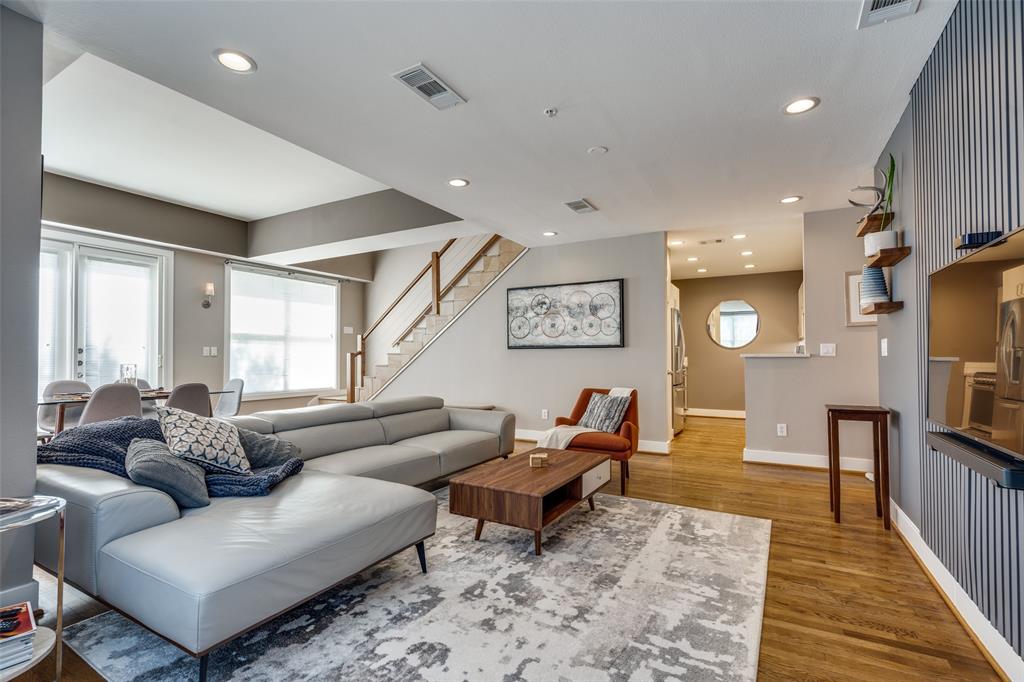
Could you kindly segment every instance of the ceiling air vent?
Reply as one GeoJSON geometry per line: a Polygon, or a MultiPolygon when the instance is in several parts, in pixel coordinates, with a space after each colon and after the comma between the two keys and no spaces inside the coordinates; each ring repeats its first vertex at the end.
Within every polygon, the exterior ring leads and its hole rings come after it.
{"type": "Polygon", "coordinates": [[[595,206],[585,199],[582,198],[577,200],[564,203],[566,206],[575,212],[580,214],[594,212],[598,210],[595,206]]]}
{"type": "Polygon", "coordinates": [[[896,19],[916,14],[921,0],[864,0],[858,24],[858,30],[883,23],[896,19]]]}
{"type": "Polygon", "coordinates": [[[426,67],[422,64],[417,64],[393,74],[395,78],[411,89],[419,96],[439,110],[449,109],[466,101],[426,67]]]}

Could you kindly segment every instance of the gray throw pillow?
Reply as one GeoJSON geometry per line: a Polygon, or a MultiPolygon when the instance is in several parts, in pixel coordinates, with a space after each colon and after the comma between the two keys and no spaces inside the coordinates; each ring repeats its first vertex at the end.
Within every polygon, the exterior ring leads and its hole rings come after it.
{"type": "Polygon", "coordinates": [[[593,393],[584,414],[579,422],[579,426],[596,429],[602,431],[612,433],[618,432],[631,400],[631,396],[614,396],[598,393],[593,393]]]}
{"type": "Polygon", "coordinates": [[[156,440],[136,438],[131,441],[125,460],[125,466],[129,477],[133,482],[158,489],[170,495],[181,509],[207,506],[210,502],[205,480],[205,472],[201,467],[172,454],[166,443],[156,440]]]}
{"type": "Polygon", "coordinates": [[[158,406],[155,410],[158,416],[161,430],[167,444],[174,455],[193,462],[208,471],[219,473],[231,473],[245,475],[251,474],[251,466],[240,443],[237,428],[233,425],[218,419],[204,417],[179,409],[158,406]]]}
{"type": "Polygon", "coordinates": [[[300,448],[291,442],[280,439],[275,436],[263,434],[238,427],[239,440],[253,470],[284,465],[290,459],[300,457],[300,448]]]}

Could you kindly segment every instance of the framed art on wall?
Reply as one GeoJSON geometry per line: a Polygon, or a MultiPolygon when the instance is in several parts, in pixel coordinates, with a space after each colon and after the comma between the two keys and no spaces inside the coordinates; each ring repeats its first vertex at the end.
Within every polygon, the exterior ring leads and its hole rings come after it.
{"type": "Polygon", "coordinates": [[[863,272],[846,272],[845,278],[846,327],[877,325],[877,315],[865,315],[860,312],[861,306],[861,289],[863,277],[863,272]]]}
{"type": "Polygon", "coordinates": [[[512,349],[575,348],[615,348],[624,346],[624,279],[511,288],[507,290],[507,348],[512,349]]]}

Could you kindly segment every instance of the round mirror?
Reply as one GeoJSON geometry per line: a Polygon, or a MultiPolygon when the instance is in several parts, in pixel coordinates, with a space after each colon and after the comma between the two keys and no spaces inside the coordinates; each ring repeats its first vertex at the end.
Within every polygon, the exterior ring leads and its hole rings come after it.
{"type": "Polygon", "coordinates": [[[759,317],[757,312],[750,304],[743,300],[727,300],[719,303],[710,313],[707,319],[707,327],[709,335],[713,341],[721,347],[733,349],[745,346],[752,342],[759,332],[759,317]]]}

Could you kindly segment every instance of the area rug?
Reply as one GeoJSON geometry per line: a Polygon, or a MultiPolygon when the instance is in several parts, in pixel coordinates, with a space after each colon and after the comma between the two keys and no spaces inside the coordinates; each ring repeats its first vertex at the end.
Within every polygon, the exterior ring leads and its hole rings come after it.
{"type": "MultiPolygon", "coordinates": [[[[367,570],[333,590],[210,653],[209,680],[416,680],[435,681],[460,680],[754,680],[756,676],[770,537],[770,521],[610,495],[596,495],[596,512],[582,504],[544,532],[543,556],[534,556],[532,532],[487,523],[480,541],[473,541],[474,520],[448,514],[447,488],[438,492],[438,533],[427,541],[428,574],[421,575],[413,548],[367,570]]],[[[195,680],[197,661],[119,614],[108,612],[65,629],[67,644],[108,680],[195,680]]]]}

